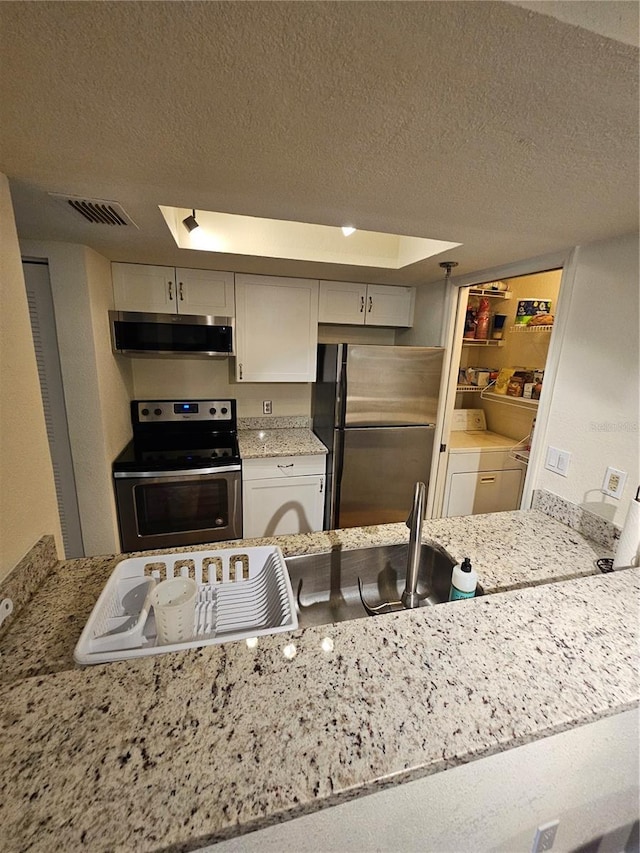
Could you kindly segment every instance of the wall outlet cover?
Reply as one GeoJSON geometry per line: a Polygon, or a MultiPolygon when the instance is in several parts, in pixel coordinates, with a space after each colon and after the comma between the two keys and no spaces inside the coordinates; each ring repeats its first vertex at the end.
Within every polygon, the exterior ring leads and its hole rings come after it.
{"type": "Polygon", "coordinates": [[[548,851],[552,849],[559,824],[559,820],[556,819],[538,827],[532,848],[531,853],[543,853],[543,851],[548,851]]]}
{"type": "Polygon", "coordinates": [[[605,494],[619,500],[622,495],[628,473],[611,467],[608,467],[606,471],[601,491],[605,494]]]}

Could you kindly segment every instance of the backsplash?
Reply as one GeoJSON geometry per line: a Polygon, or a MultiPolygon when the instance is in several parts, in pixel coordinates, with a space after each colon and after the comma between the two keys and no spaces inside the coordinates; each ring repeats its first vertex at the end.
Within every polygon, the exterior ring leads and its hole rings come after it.
{"type": "Polygon", "coordinates": [[[53,535],[46,535],[39,540],[13,569],[0,585],[0,600],[10,599],[13,605],[13,613],[5,619],[0,630],[0,635],[4,634],[11,623],[19,613],[22,608],[31,598],[41,585],[44,580],[59,562],[53,535]]]}
{"type": "Polygon", "coordinates": [[[293,416],[276,417],[272,416],[256,417],[238,417],[238,429],[298,429],[311,428],[311,417],[299,415],[293,416]]]}
{"type": "Polygon", "coordinates": [[[540,511],[576,530],[586,537],[613,551],[615,551],[621,532],[619,528],[611,522],[596,514],[543,489],[538,489],[533,492],[532,508],[540,511]]]}

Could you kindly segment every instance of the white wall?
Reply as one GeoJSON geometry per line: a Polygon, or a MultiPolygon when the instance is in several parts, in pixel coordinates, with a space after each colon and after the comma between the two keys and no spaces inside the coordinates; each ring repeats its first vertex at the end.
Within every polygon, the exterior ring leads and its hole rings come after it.
{"type": "Polygon", "coordinates": [[[405,346],[444,346],[448,343],[445,339],[448,292],[443,276],[443,281],[416,287],[416,296],[413,327],[406,330],[399,330],[396,334],[396,343],[405,346]]]}
{"type": "Polygon", "coordinates": [[[66,243],[21,241],[23,255],[48,260],[55,312],[60,358],[83,540],[87,556],[120,551],[110,463],[130,437],[129,410],[132,388],[129,364],[114,357],[111,352],[107,311],[112,304],[110,265],[106,259],[84,246],[66,243]]]}
{"type": "Polygon", "coordinates": [[[544,458],[538,459],[534,477],[534,488],[543,488],[610,520],[619,525],[623,525],[628,505],[640,483],[639,462],[639,303],[638,234],[583,246],[577,249],[565,275],[573,283],[546,433],[543,437],[543,458],[548,444],[572,453],[568,477],[544,470],[544,458]],[[607,465],[628,472],[623,498],[618,501],[600,493],[607,465]]]}
{"type": "MultiPolygon", "coordinates": [[[[380,851],[474,853],[491,850],[509,853],[527,853],[531,850],[537,826],[559,818],[554,850],[571,851],[638,819],[638,711],[621,714],[405,784],[206,848],[211,853],[280,853],[284,851],[336,853],[376,853],[380,851]]],[[[603,846],[607,851],[622,850],[629,832],[620,833],[617,846],[603,846]]]]}
{"type": "Polygon", "coordinates": [[[310,411],[310,383],[237,383],[234,377],[235,359],[179,359],[127,358],[123,356],[117,359],[131,363],[133,378],[134,399],[192,398],[201,399],[230,397],[237,400],[238,417],[262,417],[262,400],[272,400],[272,416],[277,417],[295,415],[309,416],[310,411]]]}
{"type": "Polygon", "coordinates": [[[2,309],[0,313],[0,580],[5,577],[20,560],[43,535],[54,534],[59,555],[64,553],[63,548],[51,461],[43,411],[20,253],[8,183],[5,175],[0,175],[0,289],[2,309]]]}
{"type": "MultiPolygon", "coordinates": [[[[135,398],[191,397],[195,398],[230,397],[237,400],[238,417],[263,417],[262,402],[271,399],[273,417],[298,415],[309,417],[311,408],[311,383],[253,383],[235,382],[235,359],[163,359],[131,358],[135,398]]],[[[395,329],[371,328],[322,324],[318,328],[318,343],[347,342],[365,344],[393,345],[395,341],[395,329]]]]}

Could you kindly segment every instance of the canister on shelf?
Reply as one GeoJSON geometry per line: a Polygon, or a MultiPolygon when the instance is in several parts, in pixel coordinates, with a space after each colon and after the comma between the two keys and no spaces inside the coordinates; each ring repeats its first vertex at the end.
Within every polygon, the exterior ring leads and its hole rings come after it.
{"type": "Polygon", "coordinates": [[[475,333],[475,338],[481,340],[485,340],[488,338],[490,314],[489,313],[489,302],[488,298],[484,297],[479,300],[478,313],[476,318],[475,333]]]}
{"type": "Polygon", "coordinates": [[[505,322],[507,318],[507,314],[502,314],[496,313],[493,317],[492,339],[499,340],[503,338],[505,322]]]}

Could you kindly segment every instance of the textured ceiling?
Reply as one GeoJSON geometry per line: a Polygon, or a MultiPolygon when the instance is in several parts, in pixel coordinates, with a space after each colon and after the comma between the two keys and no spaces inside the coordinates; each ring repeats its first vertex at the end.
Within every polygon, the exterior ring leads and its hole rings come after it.
{"type": "Polygon", "coordinates": [[[552,17],[554,3],[520,5],[498,2],[174,2],[0,2],[0,169],[10,177],[20,237],[84,242],[111,259],[397,283],[422,283],[441,278],[440,259],[457,260],[459,275],[638,229],[638,48],[629,43],[637,33],[638,3],[593,1],[584,27],[552,17]],[[461,242],[463,246],[398,272],[177,250],[159,211],[158,204],[335,225],[351,222],[364,229],[461,242]],[[120,201],[140,230],[91,226],[60,207],[46,192],[62,192],[120,201]],[[608,16],[616,19],[613,29],[601,26],[608,16]]]}

